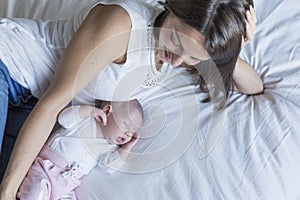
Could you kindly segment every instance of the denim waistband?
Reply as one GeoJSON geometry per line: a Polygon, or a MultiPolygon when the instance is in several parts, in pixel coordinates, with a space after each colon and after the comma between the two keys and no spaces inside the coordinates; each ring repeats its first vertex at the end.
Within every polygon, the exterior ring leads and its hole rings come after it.
{"type": "Polygon", "coordinates": [[[10,103],[12,103],[15,105],[19,104],[21,98],[24,100],[22,101],[27,101],[27,99],[31,97],[31,93],[30,90],[27,89],[22,86],[14,80],[11,77],[6,66],[5,65],[0,58],[0,74],[1,72],[4,76],[8,85],[8,89],[9,95],[8,93],[10,103]]]}

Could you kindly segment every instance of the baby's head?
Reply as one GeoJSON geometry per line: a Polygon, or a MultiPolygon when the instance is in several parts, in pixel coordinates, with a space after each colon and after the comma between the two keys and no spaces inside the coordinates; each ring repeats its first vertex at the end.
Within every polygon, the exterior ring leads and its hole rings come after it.
{"type": "Polygon", "coordinates": [[[137,100],[131,100],[127,101],[118,102],[100,101],[100,108],[104,110],[107,115],[107,124],[105,125],[101,124],[100,126],[103,134],[107,141],[112,144],[116,144],[121,145],[126,143],[131,140],[133,136],[141,127],[143,123],[143,110],[140,104],[137,100]]]}

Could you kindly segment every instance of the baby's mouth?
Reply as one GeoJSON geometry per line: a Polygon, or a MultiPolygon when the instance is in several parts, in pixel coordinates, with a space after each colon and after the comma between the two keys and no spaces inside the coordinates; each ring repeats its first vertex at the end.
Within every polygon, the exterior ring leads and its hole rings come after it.
{"type": "Polygon", "coordinates": [[[123,143],[125,139],[122,137],[118,137],[117,140],[118,143],[123,143]]]}

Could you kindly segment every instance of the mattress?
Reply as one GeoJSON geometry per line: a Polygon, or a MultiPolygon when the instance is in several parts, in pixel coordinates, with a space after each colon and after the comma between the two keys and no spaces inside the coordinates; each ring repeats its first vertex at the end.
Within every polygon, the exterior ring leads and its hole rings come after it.
{"type": "MultiPolygon", "coordinates": [[[[297,0],[275,0],[271,1],[255,0],[255,6],[258,20],[255,39],[242,50],[240,56],[253,65],[263,80],[265,90],[263,94],[250,96],[234,92],[230,97],[226,109],[221,111],[215,111],[211,103],[201,103],[202,94],[198,93],[196,87],[191,84],[192,78],[188,78],[187,72],[183,68],[174,69],[170,74],[170,78],[161,85],[143,92],[140,96],[145,112],[145,122],[140,132],[141,138],[134,150],[135,156],[132,162],[113,175],[105,173],[102,169],[97,167],[87,176],[83,178],[82,185],[75,190],[79,199],[110,199],[114,200],[123,199],[209,199],[300,199],[300,193],[300,174],[299,170],[300,162],[300,68],[300,13],[297,0]]],[[[0,17],[17,17],[53,19],[70,17],[92,1],[89,0],[0,0],[0,17]]],[[[155,0],[146,0],[150,4],[156,4],[155,0]]]]}

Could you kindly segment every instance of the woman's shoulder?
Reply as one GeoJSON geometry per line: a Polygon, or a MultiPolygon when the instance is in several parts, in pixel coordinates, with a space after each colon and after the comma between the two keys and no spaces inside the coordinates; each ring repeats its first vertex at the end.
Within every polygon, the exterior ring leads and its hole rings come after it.
{"type": "Polygon", "coordinates": [[[141,28],[147,25],[153,21],[160,11],[154,6],[146,1],[134,0],[103,0],[98,2],[94,9],[100,11],[98,12],[103,12],[101,7],[110,7],[110,12],[111,12],[115,15],[121,18],[127,19],[131,20],[132,28],[141,28]]]}
{"type": "Polygon", "coordinates": [[[102,26],[108,24],[111,26],[114,26],[116,22],[118,25],[119,26],[123,26],[128,28],[128,24],[130,24],[131,18],[130,20],[130,16],[126,10],[121,7],[117,5],[108,5],[98,4],[92,9],[88,15],[90,19],[94,21],[94,25],[97,26],[102,26]]]}

